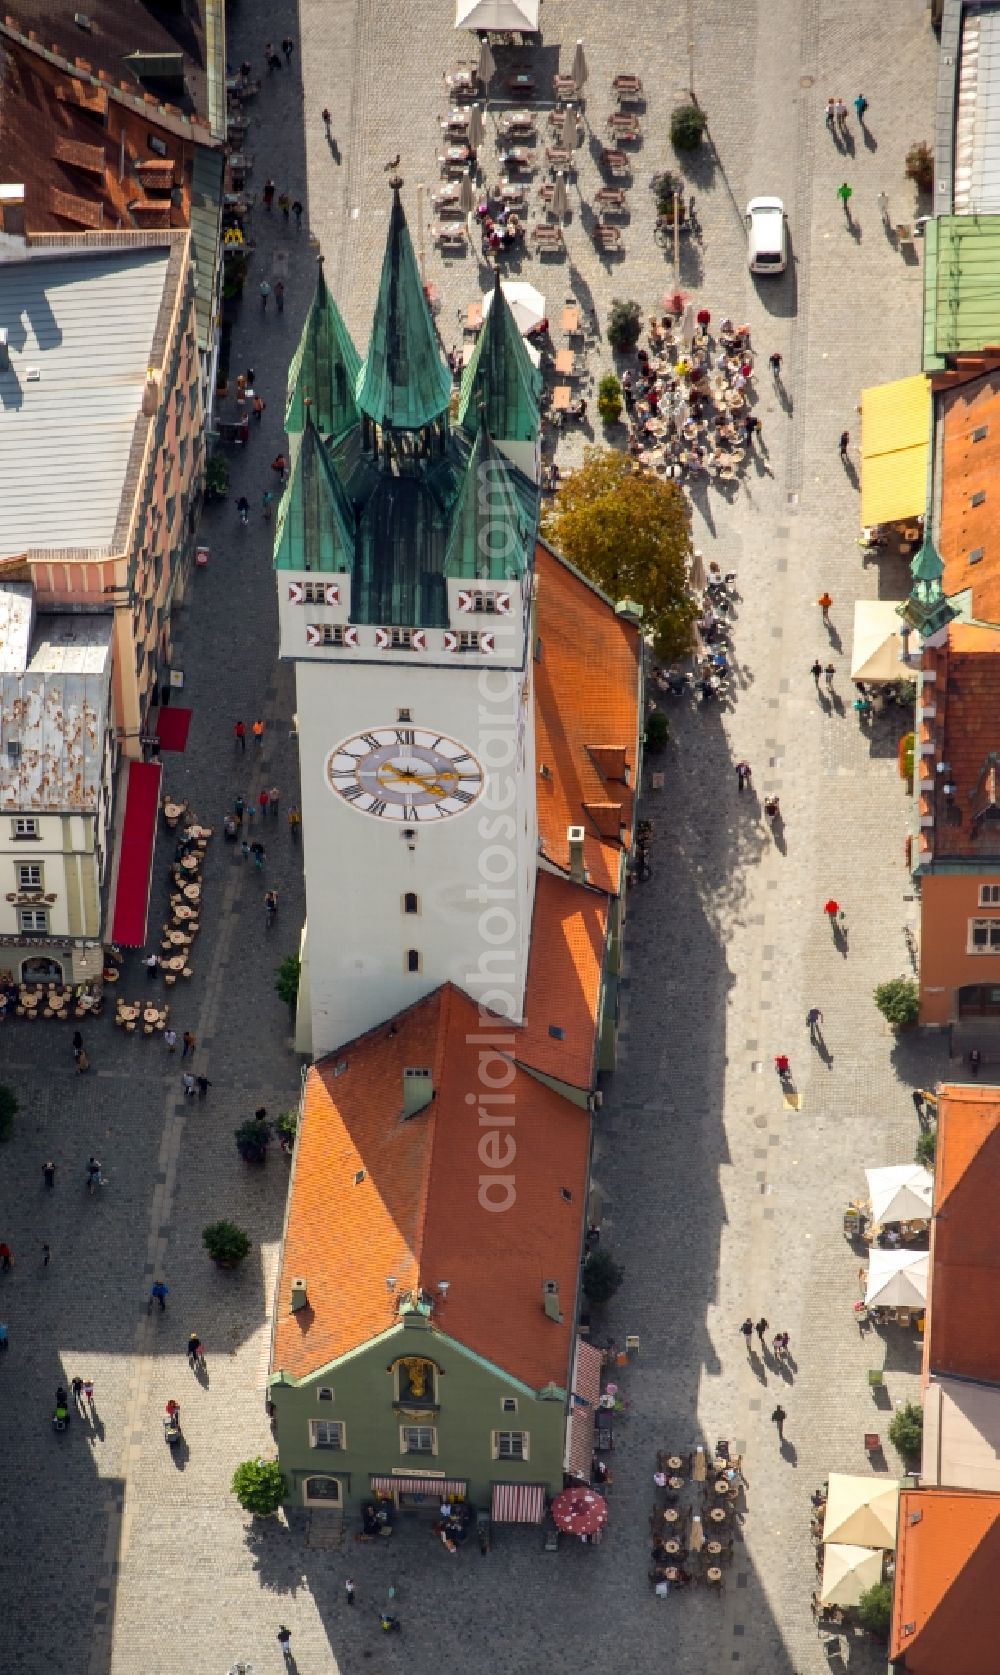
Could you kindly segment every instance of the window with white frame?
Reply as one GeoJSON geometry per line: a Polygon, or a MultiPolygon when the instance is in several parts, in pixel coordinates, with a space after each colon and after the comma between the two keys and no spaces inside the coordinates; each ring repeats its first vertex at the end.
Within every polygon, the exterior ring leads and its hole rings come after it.
{"type": "Polygon", "coordinates": [[[40,889],[43,883],[43,870],[41,864],[30,863],[24,864],[17,864],[17,879],[19,890],[40,889]]]}
{"type": "Polygon", "coordinates": [[[506,1413],[516,1413],[518,1410],[518,1401],[516,1397],[502,1397],[502,1411],[506,1413]]]}
{"type": "Polygon", "coordinates": [[[32,817],[14,817],[12,824],[12,835],[15,839],[38,838],[40,834],[38,818],[32,817]]]}
{"type": "Polygon", "coordinates": [[[497,609],[497,593],[478,590],[472,593],[472,610],[477,613],[495,613],[497,609]]]}
{"type": "Polygon", "coordinates": [[[413,629],[406,627],[393,627],[390,631],[390,644],[393,649],[413,649],[413,629]]]}
{"type": "Polygon", "coordinates": [[[993,954],[1000,953],[1000,918],[971,918],[969,922],[969,931],[967,951],[971,954],[993,954]]]}
{"type": "Polygon", "coordinates": [[[310,1434],[310,1446],[316,1449],[343,1450],[346,1445],[345,1428],[343,1422],[336,1420],[311,1420],[309,1424],[310,1434]]]}
{"type": "Polygon", "coordinates": [[[492,1435],[492,1452],[494,1460],[525,1461],[529,1459],[529,1433],[522,1431],[494,1431],[492,1435]]]}
{"type": "Polygon", "coordinates": [[[1000,883],[981,885],[979,891],[979,905],[983,907],[1000,905],[1000,883]]]}
{"type": "Polygon", "coordinates": [[[341,625],[335,625],[323,624],[321,628],[321,644],[331,646],[343,646],[345,642],[345,628],[341,625]]]}
{"type": "Polygon", "coordinates": [[[400,1426],[400,1452],[405,1455],[421,1454],[434,1455],[437,1451],[437,1432],[434,1426],[407,1426],[400,1426]]]}
{"type": "Polygon", "coordinates": [[[480,635],[478,631],[463,630],[458,633],[458,650],[463,651],[479,650],[480,644],[480,635]]]}
{"type": "Polygon", "coordinates": [[[45,909],[33,908],[22,908],[19,912],[19,928],[22,933],[31,934],[42,934],[47,933],[49,924],[48,913],[45,909]]]}

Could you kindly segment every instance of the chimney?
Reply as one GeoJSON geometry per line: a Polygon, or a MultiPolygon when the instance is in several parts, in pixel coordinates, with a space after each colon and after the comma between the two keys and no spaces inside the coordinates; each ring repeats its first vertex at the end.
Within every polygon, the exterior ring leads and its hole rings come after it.
{"type": "Polygon", "coordinates": [[[291,1282],[291,1299],[290,1304],[291,1312],[297,1312],[308,1306],[307,1284],[305,1277],[294,1277],[291,1282]]]}
{"type": "Polygon", "coordinates": [[[403,1106],[402,1117],[405,1122],[429,1106],[434,1097],[433,1076],[430,1068],[421,1068],[405,1067],[403,1071],[403,1106]]]}
{"type": "Polygon", "coordinates": [[[142,404],[142,414],[146,417],[154,417],[158,409],[160,397],[160,387],[159,374],[155,368],[148,368],[143,391],[142,404]]]}
{"type": "Polygon", "coordinates": [[[586,875],[584,863],[584,849],[585,829],[581,826],[570,826],[567,831],[567,838],[569,854],[569,869],[573,881],[582,884],[586,881],[586,875]]]}
{"type": "Polygon", "coordinates": [[[559,1290],[558,1282],[548,1280],[543,1282],[543,1307],[546,1317],[557,1323],[562,1323],[563,1317],[560,1307],[559,1290]]]}

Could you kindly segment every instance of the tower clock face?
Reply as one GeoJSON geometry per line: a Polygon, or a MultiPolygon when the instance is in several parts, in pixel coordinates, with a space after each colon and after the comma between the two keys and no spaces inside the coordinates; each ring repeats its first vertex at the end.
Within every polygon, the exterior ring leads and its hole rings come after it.
{"type": "Polygon", "coordinates": [[[484,784],[483,766],[463,744],[429,729],[398,726],[375,728],[347,739],[328,754],[325,771],[329,787],[359,812],[408,824],[429,824],[463,812],[478,799],[484,784]]]}

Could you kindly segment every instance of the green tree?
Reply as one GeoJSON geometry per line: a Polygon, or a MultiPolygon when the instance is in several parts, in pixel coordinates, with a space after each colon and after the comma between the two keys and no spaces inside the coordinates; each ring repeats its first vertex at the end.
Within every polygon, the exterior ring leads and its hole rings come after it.
{"type": "Polygon", "coordinates": [[[12,1089],[8,1085],[0,1084],[0,1141],[5,1141],[9,1138],[13,1125],[13,1120],[19,1108],[19,1103],[12,1089]]]}
{"type": "Polygon", "coordinates": [[[622,408],[622,389],[619,380],[612,372],[601,378],[598,391],[598,410],[603,423],[613,424],[618,422],[622,408]]]}
{"type": "Polygon", "coordinates": [[[675,149],[679,151],[694,151],[700,146],[703,134],[707,124],[707,118],[698,105],[688,103],[675,108],[671,116],[670,139],[675,149]]]}
{"type": "Polygon", "coordinates": [[[624,1270],[613,1258],[607,1250],[600,1246],[589,1254],[584,1265],[582,1282],[584,1292],[592,1304],[599,1305],[606,1303],[618,1289],[624,1276],[624,1270]]]}
{"type": "Polygon", "coordinates": [[[612,302],[607,324],[607,340],[616,353],[624,354],[629,353],[636,347],[642,330],[643,316],[641,304],[637,301],[614,298],[612,302]]]}
{"type": "Polygon", "coordinates": [[[648,717],[646,727],[645,741],[647,750],[656,755],[665,749],[670,737],[670,729],[668,717],[661,710],[657,709],[651,712],[648,717]]]}
{"type": "Polygon", "coordinates": [[[296,1007],[301,971],[301,961],[298,954],[289,954],[276,970],[274,987],[282,1000],[291,1007],[296,1007]]]}
{"type": "Polygon", "coordinates": [[[919,1013],[919,990],[915,980],[907,977],[898,977],[879,984],[874,991],[875,1005],[893,1028],[904,1028],[916,1023],[919,1013]]]}
{"type": "Polygon", "coordinates": [[[892,1443],[903,1456],[918,1456],[921,1450],[923,1415],[922,1407],[918,1403],[906,1402],[894,1415],[889,1426],[889,1436],[892,1443]]]}
{"type": "Polygon", "coordinates": [[[262,1164],[266,1163],[267,1151],[271,1136],[270,1126],[265,1119],[248,1118],[234,1132],[236,1147],[243,1160],[249,1163],[262,1164]]]}
{"type": "Polygon", "coordinates": [[[871,1633],[882,1638],[888,1637],[891,1622],[893,1593],[891,1583],[881,1582],[874,1585],[862,1594],[858,1606],[858,1613],[862,1626],[871,1633]]]}
{"type": "Polygon", "coordinates": [[[543,527],[548,540],[617,603],[628,598],[642,609],[644,631],[657,657],[668,662],[689,652],[698,607],[688,581],[691,550],[690,513],[680,486],[636,468],[627,456],[617,450],[586,449],[583,467],[564,478],[543,527]]]}
{"type": "Polygon", "coordinates": [[[254,1460],[245,1461],[236,1468],[230,1487],[244,1510],[258,1516],[272,1515],[288,1497],[289,1489],[287,1480],[276,1461],[265,1461],[259,1457],[254,1460]]]}
{"type": "Polygon", "coordinates": [[[905,162],[905,175],[914,182],[921,191],[930,191],[933,184],[934,170],[934,154],[928,142],[915,142],[908,149],[905,162]]]}
{"type": "Polygon", "coordinates": [[[213,1261],[226,1266],[234,1266],[245,1259],[251,1248],[251,1241],[245,1230],[227,1220],[221,1220],[204,1228],[202,1236],[204,1245],[213,1261]]]}
{"type": "Polygon", "coordinates": [[[915,1159],[918,1164],[930,1170],[934,1168],[936,1152],[936,1129],[929,1129],[921,1132],[917,1139],[915,1151],[915,1159]]]}

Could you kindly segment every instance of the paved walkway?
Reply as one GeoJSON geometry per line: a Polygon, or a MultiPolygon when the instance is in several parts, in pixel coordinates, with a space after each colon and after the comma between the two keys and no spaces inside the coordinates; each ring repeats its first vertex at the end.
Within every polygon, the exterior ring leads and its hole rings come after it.
{"type": "MultiPolygon", "coordinates": [[[[892,1043],[870,1001],[874,982],[904,968],[903,924],[915,919],[902,858],[907,815],[888,724],[862,736],[847,703],[816,701],[807,665],[832,648],[846,697],[853,596],[877,594],[880,577],[858,563],[856,491],[835,450],[861,387],[917,365],[920,278],[881,234],[875,197],[885,187],[897,217],[909,207],[901,164],[908,143],[929,131],[935,47],[919,0],[871,12],[801,0],[747,9],[707,0],[693,13],[634,0],[628,15],[582,0],[545,0],[546,41],[586,39],[591,75],[588,119],[599,131],[613,69],[639,69],[650,93],[623,264],[601,263],[574,214],[565,264],[524,263],[556,299],[572,292],[605,312],[613,294],[636,295],[650,312],[671,282],[665,255],[653,242],[648,177],[669,162],[668,113],[689,79],[688,40],[718,159],[693,177],[703,235],[681,276],[712,309],[752,320],[759,355],[782,349],[788,400],[761,389],[765,455],[732,499],[697,498],[698,542],[740,572],[739,693],[734,709],[677,711],[664,792],[647,804],[657,823],[652,879],[632,897],[624,1058],[599,1121],[596,1173],[606,1201],[606,1234],[627,1270],[608,1328],[639,1333],[641,1353],[622,1381],[632,1407],[619,1427],[610,1535],[602,1548],[542,1557],[538,1532],[502,1532],[492,1555],[449,1558],[419,1528],[402,1529],[388,1549],[325,1546],[322,1519],[250,1529],[226,1491],[234,1463],[270,1443],[260,1398],[287,1164],[278,1154],[257,1174],[237,1160],[231,1129],[260,1102],[275,1112],[295,1102],[299,1073],[271,976],[301,920],[299,862],[280,823],[262,880],[216,839],[192,984],[175,996],[178,1028],[193,1027],[212,1088],[204,1106],[179,1099],[180,1068],[158,1043],[124,1039],[105,1021],[86,1032],[94,1071],[74,1078],[68,1034],[41,1024],[4,1030],[4,1068],[25,1108],[4,1158],[2,1230],[19,1262],[3,1282],[12,1346],[4,1361],[0,1440],[9,1463],[0,1522],[0,1586],[19,1675],[64,1668],[125,1675],[225,1670],[238,1655],[277,1671],[276,1624],[288,1621],[301,1675],[358,1667],[423,1675],[454,1667],[584,1667],[596,1656],[658,1671],[667,1646],[677,1675],[739,1663],[761,1675],[816,1675],[827,1666],[809,1616],[808,1492],[830,1469],[867,1470],[861,1433],[875,1423],[865,1370],[885,1362],[892,1401],[913,1392],[918,1346],[901,1334],[861,1342],[851,1318],[858,1260],[839,1231],[843,1201],[862,1190],[864,1165],[908,1159],[915,1135],[908,1088],[945,1070],[939,1042],[892,1043]],[[645,1577],[654,1450],[721,1435],[745,1450],[750,1490],[742,1544],[722,1598],[652,1599],[645,1577]],[[755,289],[746,275],[742,207],[750,193],[775,190],[787,202],[795,263],[787,280],[755,289]],[[222,1213],[246,1224],[255,1248],[239,1274],[217,1274],[200,1248],[200,1228],[222,1213]],[[737,1324],[761,1311],[792,1335],[793,1375],[746,1360],[737,1324]],[[845,159],[822,128],[825,96],[852,98],[864,81],[872,133],[845,159]],[[47,1424],[52,1389],[77,1372],[95,1379],[97,1417],[56,1438],[47,1424]],[[187,1449],[175,1460],[160,1439],[167,1396],[181,1399],[187,1449]],[[372,1613],[396,1578],[405,1635],[382,1639],[372,1613]],[[847,956],[833,948],[820,907],[831,890],[847,908],[847,956]],[[783,1110],[770,1061],[789,1052],[802,1110],[783,1110]],[[191,1328],[208,1347],[209,1387],[199,1388],[182,1355],[191,1328]],[[780,791],[786,830],[780,847],[764,828],[759,798],[780,791]],[[810,1053],[802,1017],[821,1005],[830,1061],[810,1053]],[[147,1318],[142,1301],[155,1273],[171,1285],[168,1314],[147,1318]],[[100,1154],[110,1185],[93,1201],[82,1190],[82,1164],[100,1154]],[[834,192],[845,174],[855,185],[856,232],[846,229],[834,192]],[[279,925],[266,934],[260,895],[269,882],[281,890],[279,925]],[[768,1417],[778,1394],[789,1415],[783,1454],[768,1417]],[[814,599],[830,588],[835,639],[821,631],[814,599]],[[732,763],[747,756],[755,792],[738,798],[732,763]],[[61,1171],[54,1195],[43,1194],[40,1168],[50,1154],[61,1171]],[[347,1573],[359,1584],[353,1612],[342,1601],[347,1573]]],[[[330,281],[363,350],[389,208],[383,167],[401,148],[414,226],[417,182],[435,183],[436,118],[446,109],[441,76],[457,54],[449,7],[394,8],[369,0],[334,0],[276,20],[259,0],[233,13],[230,59],[260,59],[267,35],[301,35],[302,54],[264,84],[252,138],[258,191],[268,173],[308,201],[302,237],[258,211],[258,253],[234,346],[233,373],[252,363],[269,409],[232,482],[255,506],[254,526],[241,532],[231,502],[204,519],[213,555],[176,627],[195,722],[187,755],[166,759],[166,784],[216,823],[234,796],[277,781],[288,803],[297,774],[290,672],[278,668],[268,530],[255,513],[279,446],[285,368],[313,285],[310,229],[326,251],[330,281]],[[268,717],[263,761],[233,756],[232,721],[268,717]],[[286,313],[260,318],[254,291],[262,272],[287,277],[286,313]],[[332,107],[336,153],[327,148],[318,111],[332,107]]],[[[473,261],[428,258],[445,338],[486,275],[473,261]]],[[[163,904],[169,851],[161,841],[152,899],[163,904]]],[[[595,183],[589,136],[579,175],[584,198],[595,183]]],[[[611,364],[606,345],[591,354],[598,375],[611,364]]]]}

